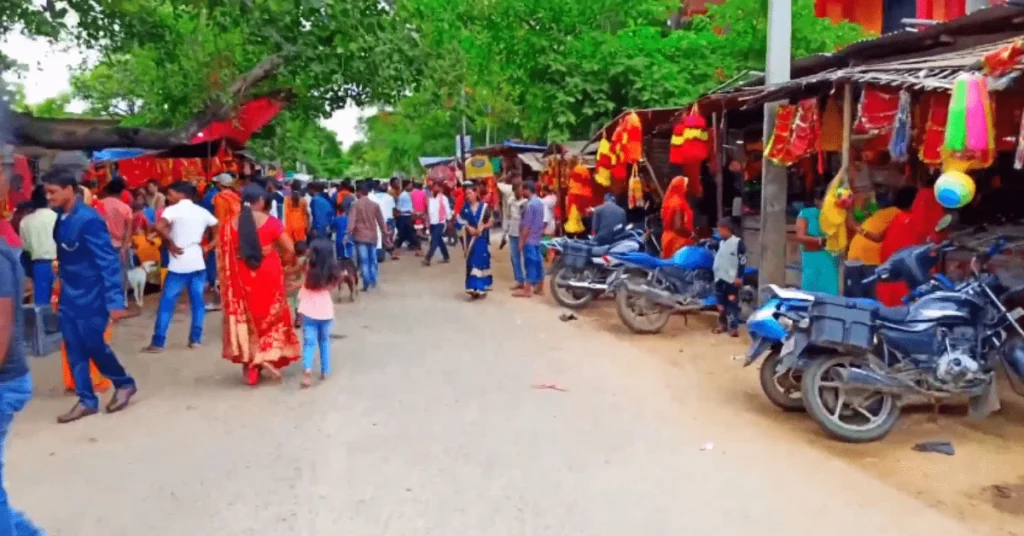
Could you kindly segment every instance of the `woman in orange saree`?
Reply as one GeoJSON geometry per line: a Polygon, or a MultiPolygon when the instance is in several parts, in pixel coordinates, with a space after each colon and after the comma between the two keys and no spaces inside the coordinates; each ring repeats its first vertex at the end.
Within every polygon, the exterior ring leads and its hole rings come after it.
{"type": "Polygon", "coordinates": [[[682,247],[692,244],[693,226],[693,214],[686,197],[688,179],[684,176],[677,176],[670,184],[663,201],[661,214],[663,226],[662,242],[662,258],[670,258],[682,247]]]}
{"type": "Polygon", "coordinates": [[[301,197],[301,193],[297,189],[293,187],[290,196],[285,200],[284,215],[284,225],[285,231],[291,239],[293,243],[298,242],[303,242],[307,240],[307,232],[310,226],[310,214],[307,205],[307,201],[301,197]]]}
{"type": "Polygon", "coordinates": [[[223,358],[243,365],[243,378],[250,386],[258,383],[261,369],[280,379],[280,369],[299,359],[301,352],[299,340],[294,328],[284,286],[283,256],[289,262],[293,261],[294,255],[293,243],[280,221],[268,214],[269,204],[266,191],[258,185],[250,184],[242,189],[243,208],[237,218],[222,223],[219,230],[219,245],[218,266],[222,268],[221,290],[223,307],[223,358]]]}
{"type": "MultiPolygon", "coordinates": [[[[62,366],[62,378],[65,391],[75,393],[75,385],[68,361],[66,349],[63,342],[61,346],[62,366]]],[[[94,363],[90,362],[90,376],[93,383],[94,390],[99,393],[106,392],[112,385],[110,380],[100,374],[94,363]]],[[[58,310],[60,291],[60,282],[59,279],[55,281],[51,295],[51,306],[55,314],[58,310]]],[[[104,336],[106,341],[109,345],[111,338],[111,326],[114,324],[109,322],[104,336]]],[[[54,263],[54,270],[56,276],[56,263],[54,263]]]]}

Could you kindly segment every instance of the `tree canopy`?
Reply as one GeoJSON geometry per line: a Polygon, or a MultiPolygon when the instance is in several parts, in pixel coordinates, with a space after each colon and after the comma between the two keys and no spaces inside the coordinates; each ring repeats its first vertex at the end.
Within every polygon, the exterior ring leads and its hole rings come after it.
{"type": "MultiPolygon", "coordinates": [[[[525,0],[502,2],[495,0],[169,0],[68,0],[40,5],[34,0],[11,0],[0,5],[0,36],[14,31],[72,42],[97,52],[99,59],[73,72],[71,97],[86,103],[86,115],[120,119],[124,125],[171,129],[199,119],[224,118],[234,105],[252,96],[287,87],[294,96],[285,113],[252,141],[253,149],[262,157],[289,163],[299,161],[316,173],[337,174],[348,168],[378,175],[418,171],[417,156],[451,154],[463,114],[478,146],[490,132],[492,139],[518,138],[530,141],[560,141],[582,138],[624,109],[681,105],[745,70],[763,69],[767,26],[765,0],[730,0],[676,29],[669,24],[680,7],[678,0],[635,0],[626,3],[610,0],[525,0]],[[318,122],[347,104],[378,106],[382,111],[362,122],[364,141],[343,154],[333,135],[318,122]]],[[[815,18],[811,0],[794,0],[793,57],[833,50],[863,35],[858,27],[815,18]]]]}

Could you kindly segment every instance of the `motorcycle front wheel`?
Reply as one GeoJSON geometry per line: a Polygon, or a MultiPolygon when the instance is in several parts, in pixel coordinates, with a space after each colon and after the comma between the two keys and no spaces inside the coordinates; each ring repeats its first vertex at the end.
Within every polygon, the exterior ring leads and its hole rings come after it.
{"type": "Polygon", "coordinates": [[[616,291],[616,308],[619,318],[630,331],[640,334],[651,334],[660,332],[665,326],[669,320],[671,312],[666,308],[649,302],[642,296],[633,295],[628,289],[629,285],[638,286],[649,284],[646,279],[636,276],[628,276],[626,284],[622,284],[616,291]]]}
{"type": "Polygon", "coordinates": [[[588,278],[586,269],[567,268],[562,262],[553,268],[550,278],[550,286],[553,297],[558,304],[569,309],[580,309],[589,304],[597,295],[596,291],[565,288],[559,284],[570,281],[584,281],[588,278]]]}
{"type": "Polygon", "coordinates": [[[795,412],[804,411],[804,404],[801,391],[802,373],[792,368],[782,375],[777,375],[776,370],[781,360],[781,353],[777,350],[773,350],[762,362],[759,374],[760,385],[767,398],[776,406],[786,412],[795,412]]]}
{"type": "Polygon", "coordinates": [[[863,389],[844,387],[837,372],[843,368],[858,368],[866,365],[864,360],[850,356],[841,355],[816,358],[803,372],[801,391],[805,408],[809,414],[830,436],[849,443],[865,443],[882,439],[892,430],[899,416],[900,408],[895,397],[891,395],[863,389]]]}

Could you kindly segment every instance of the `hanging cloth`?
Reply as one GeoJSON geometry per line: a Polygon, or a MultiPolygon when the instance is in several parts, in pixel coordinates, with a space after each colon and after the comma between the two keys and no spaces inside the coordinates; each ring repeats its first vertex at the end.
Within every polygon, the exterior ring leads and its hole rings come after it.
{"type": "Polygon", "coordinates": [[[782,166],[788,165],[788,147],[791,136],[797,109],[795,105],[780,105],[777,109],[774,129],[769,139],[767,149],[764,154],[764,157],[782,166]]]}
{"type": "Polygon", "coordinates": [[[843,135],[843,117],[842,110],[836,95],[832,95],[828,100],[821,118],[821,150],[827,152],[840,152],[842,149],[843,135]]]}
{"type": "Polygon", "coordinates": [[[911,133],[911,99],[910,94],[904,90],[900,92],[898,109],[895,121],[895,125],[889,146],[889,152],[893,162],[906,162],[908,158],[909,145],[911,133]]]}
{"type": "Polygon", "coordinates": [[[924,122],[924,127],[919,144],[918,156],[923,163],[931,165],[940,165],[943,159],[942,152],[950,106],[950,93],[927,93],[922,102],[926,110],[926,116],[924,122]]]}

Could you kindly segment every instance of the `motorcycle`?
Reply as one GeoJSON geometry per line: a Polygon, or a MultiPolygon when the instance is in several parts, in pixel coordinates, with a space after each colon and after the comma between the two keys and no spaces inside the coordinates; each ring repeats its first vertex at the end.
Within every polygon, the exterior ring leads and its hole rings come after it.
{"type": "Polygon", "coordinates": [[[912,304],[898,307],[869,307],[843,299],[815,297],[806,319],[801,320],[781,348],[783,367],[790,358],[810,361],[803,368],[801,392],[806,411],[830,435],[846,442],[868,442],[881,439],[892,430],[904,405],[966,397],[971,417],[984,417],[999,408],[995,379],[997,365],[1004,364],[1013,390],[1024,396],[1024,333],[1015,320],[1024,315],[1024,309],[1007,310],[1003,303],[1024,289],[1024,285],[1007,291],[997,276],[987,270],[988,259],[1024,243],[1010,244],[1001,237],[985,250],[972,250],[971,273],[967,280],[951,289],[924,279],[938,261],[939,254],[963,247],[947,241],[937,246],[927,245],[904,248],[875,272],[879,281],[905,280],[920,283],[910,297],[912,304]]]}
{"type": "Polygon", "coordinates": [[[639,251],[643,245],[644,233],[628,227],[609,245],[597,245],[593,240],[577,240],[566,238],[557,238],[551,241],[547,248],[556,255],[550,270],[550,286],[554,298],[559,305],[571,309],[580,309],[595,299],[609,294],[609,284],[618,264],[614,259],[615,255],[639,251]]]}
{"type": "MultiPolygon", "coordinates": [[[[693,246],[686,246],[677,251],[671,259],[663,259],[640,252],[611,255],[622,266],[612,281],[616,298],[617,312],[620,319],[627,328],[636,333],[647,334],[660,332],[673,314],[687,314],[717,308],[714,290],[713,263],[717,241],[710,239],[693,246]]],[[[742,319],[748,317],[756,298],[756,287],[757,269],[747,268],[744,274],[744,284],[739,293],[742,319]]]]}

